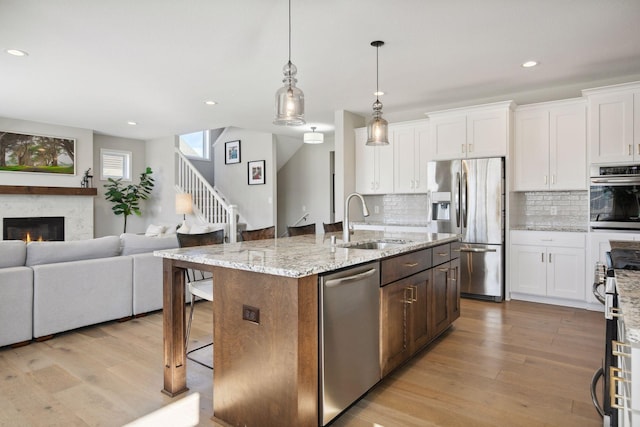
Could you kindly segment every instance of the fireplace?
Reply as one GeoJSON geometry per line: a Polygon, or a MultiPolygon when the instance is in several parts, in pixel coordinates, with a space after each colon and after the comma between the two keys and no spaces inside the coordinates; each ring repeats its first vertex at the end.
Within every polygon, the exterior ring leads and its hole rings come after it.
{"type": "Polygon", "coordinates": [[[64,217],[36,217],[6,218],[3,218],[3,240],[43,241],[65,241],[64,217]]]}

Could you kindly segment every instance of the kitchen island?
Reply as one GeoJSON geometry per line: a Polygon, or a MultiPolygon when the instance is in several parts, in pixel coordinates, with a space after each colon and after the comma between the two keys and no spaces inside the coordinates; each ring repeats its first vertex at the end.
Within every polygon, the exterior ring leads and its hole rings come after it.
{"type": "MultiPolygon", "coordinates": [[[[428,248],[447,245],[447,257],[450,243],[460,240],[458,235],[409,233],[358,232],[352,237],[353,242],[386,240],[393,243],[379,249],[359,249],[345,246],[341,241],[332,246],[329,235],[304,236],[179,249],[156,251],[154,255],[163,257],[164,392],[173,397],[187,390],[186,373],[184,302],[184,268],[194,268],[211,272],[214,280],[213,324],[214,358],[213,398],[214,418],[235,426],[262,426],[275,425],[317,426],[319,422],[319,298],[318,279],[320,275],[373,261],[401,258],[407,254],[428,254],[431,267],[431,252],[428,248]]],[[[404,269],[425,263],[405,263],[404,269]]]]}

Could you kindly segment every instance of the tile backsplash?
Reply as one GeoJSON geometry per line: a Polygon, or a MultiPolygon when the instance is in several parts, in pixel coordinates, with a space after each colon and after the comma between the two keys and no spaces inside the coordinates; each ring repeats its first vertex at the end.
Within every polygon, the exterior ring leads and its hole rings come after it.
{"type": "MultiPolygon", "coordinates": [[[[588,220],[589,200],[587,191],[545,191],[540,192],[516,192],[510,193],[510,208],[509,217],[512,228],[557,227],[578,228],[588,228],[588,220]]],[[[364,196],[371,215],[364,220],[368,223],[381,223],[393,225],[413,225],[424,226],[428,225],[428,199],[426,194],[388,194],[384,195],[372,195],[364,196]]]]}
{"type": "Polygon", "coordinates": [[[587,228],[588,223],[589,200],[587,191],[545,191],[540,192],[517,192],[511,193],[510,206],[510,222],[512,228],[525,227],[566,227],[587,228]]]}
{"type": "Polygon", "coordinates": [[[384,195],[369,195],[364,197],[371,215],[364,220],[368,223],[381,223],[393,225],[413,225],[424,226],[428,225],[428,199],[426,194],[388,194],[384,195]]]}

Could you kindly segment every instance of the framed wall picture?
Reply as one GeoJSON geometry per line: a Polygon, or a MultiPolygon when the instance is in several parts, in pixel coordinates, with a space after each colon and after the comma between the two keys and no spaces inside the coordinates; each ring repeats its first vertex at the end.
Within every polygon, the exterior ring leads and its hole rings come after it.
{"type": "Polygon", "coordinates": [[[241,162],[240,139],[235,141],[225,142],[225,164],[235,164],[241,162]]]}
{"type": "Polygon", "coordinates": [[[257,161],[252,161],[248,162],[248,185],[256,185],[265,184],[265,160],[261,160],[257,161]]]}
{"type": "Polygon", "coordinates": [[[0,153],[4,158],[0,160],[0,171],[38,173],[48,173],[68,175],[75,175],[75,139],[40,135],[9,132],[0,130],[0,153]]]}

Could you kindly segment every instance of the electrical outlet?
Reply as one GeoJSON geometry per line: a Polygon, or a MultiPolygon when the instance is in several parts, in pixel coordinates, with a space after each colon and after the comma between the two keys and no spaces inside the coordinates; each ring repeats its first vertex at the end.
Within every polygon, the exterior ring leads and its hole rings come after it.
{"type": "Polygon", "coordinates": [[[375,214],[379,214],[379,212],[380,210],[378,205],[375,205],[374,208],[374,212],[375,214]]]}
{"type": "Polygon", "coordinates": [[[557,207],[555,206],[551,206],[550,209],[550,215],[554,216],[557,215],[557,207]]]}
{"type": "Polygon", "coordinates": [[[260,323],[260,309],[258,308],[246,305],[243,305],[243,311],[242,316],[243,320],[245,320],[258,324],[260,323]]]}
{"type": "Polygon", "coordinates": [[[304,205],[302,205],[302,212],[306,212],[306,206],[304,205]]]}

